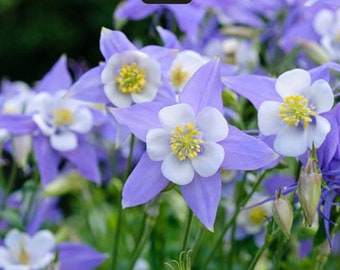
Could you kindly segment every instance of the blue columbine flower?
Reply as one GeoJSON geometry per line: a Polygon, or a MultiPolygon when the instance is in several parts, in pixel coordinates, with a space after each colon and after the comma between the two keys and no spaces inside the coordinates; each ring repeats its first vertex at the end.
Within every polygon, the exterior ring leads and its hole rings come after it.
{"type": "Polygon", "coordinates": [[[70,89],[67,97],[84,100],[97,103],[108,103],[120,108],[125,108],[135,104],[157,100],[170,100],[174,99],[174,95],[171,90],[164,86],[163,77],[168,71],[176,54],[175,50],[165,48],[158,46],[149,46],[139,49],[127,39],[127,38],[121,31],[113,31],[103,27],[101,34],[100,41],[100,49],[106,61],[86,72],[70,89]]]}
{"type": "Polygon", "coordinates": [[[123,207],[130,207],[148,202],[172,182],[179,185],[184,199],[196,215],[207,228],[212,230],[221,194],[222,179],[221,181],[220,167],[226,169],[247,170],[256,169],[266,165],[276,158],[275,153],[261,141],[245,134],[227,123],[222,114],[223,109],[221,96],[222,90],[219,61],[214,59],[201,67],[187,83],[179,97],[179,103],[164,107],[164,104],[155,102],[140,104],[124,109],[111,109],[112,113],[118,122],[129,127],[138,138],[147,143],[147,149],[127,180],[123,190],[123,207]]]}

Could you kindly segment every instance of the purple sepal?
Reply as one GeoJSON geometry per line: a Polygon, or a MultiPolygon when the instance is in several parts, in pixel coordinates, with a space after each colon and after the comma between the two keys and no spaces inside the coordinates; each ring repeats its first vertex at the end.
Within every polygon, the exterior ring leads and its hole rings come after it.
{"type": "Polygon", "coordinates": [[[37,127],[35,123],[33,121],[31,116],[20,114],[0,114],[0,128],[3,128],[7,130],[11,133],[16,135],[25,134],[32,134],[33,132],[37,127]]]}
{"type": "Polygon", "coordinates": [[[106,260],[107,255],[100,253],[93,248],[84,244],[67,242],[63,242],[58,245],[58,249],[59,253],[58,252],[59,264],[60,270],[73,270],[77,269],[86,270],[91,270],[96,268],[106,260]]]}
{"type": "Polygon", "coordinates": [[[72,83],[72,79],[67,67],[67,57],[64,55],[60,57],[60,58],[54,65],[50,70],[38,83],[34,89],[39,92],[47,92],[54,93],[60,90],[64,90],[68,89],[71,85],[72,83]]]}
{"type": "Polygon", "coordinates": [[[68,91],[66,96],[69,98],[73,98],[96,103],[105,103],[109,101],[104,92],[103,88],[103,84],[101,80],[101,74],[103,70],[104,66],[103,64],[91,69],[82,75],[77,82],[71,86],[70,90],[68,91]]]}
{"type": "Polygon", "coordinates": [[[200,110],[207,106],[215,107],[223,113],[223,107],[221,95],[222,95],[222,88],[220,68],[220,63],[218,58],[215,58],[204,65],[196,71],[192,77],[188,81],[179,97],[179,102],[189,104],[193,109],[196,116],[200,110]]]}
{"type": "Polygon", "coordinates": [[[226,139],[221,142],[220,143],[225,150],[225,157],[222,166],[223,169],[234,170],[253,170],[261,168],[269,164],[279,157],[276,153],[263,142],[256,138],[248,135],[244,133],[235,127],[229,125],[229,133],[226,139]]]}
{"type": "Polygon", "coordinates": [[[150,160],[146,152],[142,156],[140,160],[134,169],[131,173],[126,182],[123,189],[123,195],[122,203],[123,207],[130,207],[142,204],[147,202],[154,198],[158,194],[170,183],[162,174],[161,169],[161,162],[157,162],[150,160]]]}
{"type": "Polygon", "coordinates": [[[42,186],[45,186],[53,180],[58,174],[58,167],[60,159],[59,154],[55,150],[51,148],[49,137],[46,137],[42,135],[38,135],[33,137],[33,143],[34,153],[38,167],[41,179],[42,186]]]}
{"type": "Polygon", "coordinates": [[[214,229],[214,223],[216,216],[217,210],[221,195],[222,182],[219,170],[215,175],[205,178],[200,176],[196,174],[193,181],[187,185],[182,185],[181,190],[183,197],[193,212],[204,225],[207,228],[211,231],[215,230],[214,229]]]}
{"type": "Polygon", "coordinates": [[[102,28],[100,39],[100,49],[106,61],[110,59],[110,57],[114,54],[121,53],[125,51],[132,50],[137,50],[137,49],[134,44],[130,42],[123,32],[119,31],[114,31],[107,28],[102,28]]]}

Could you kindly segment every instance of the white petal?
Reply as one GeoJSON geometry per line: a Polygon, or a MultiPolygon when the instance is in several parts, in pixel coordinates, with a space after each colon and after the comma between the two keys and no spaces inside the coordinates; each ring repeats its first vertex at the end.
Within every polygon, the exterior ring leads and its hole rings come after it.
{"type": "Polygon", "coordinates": [[[334,102],[334,95],[332,90],[329,84],[324,80],[316,80],[312,85],[309,93],[307,97],[311,105],[315,105],[316,107],[316,113],[321,113],[329,111],[332,107],[334,102]]]}
{"type": "Polygon", "coordinates": [[[115,80],[115,78],[119,72],[122,64],[121,58],[119,54],[114,54],[106,63],[105,67],[102,72],[101,75],[101,81],[105,84],[116,81],[115,80]]]}
{"type": "Polygon", "coordinates": [[[195,123],[195,115],[190,105],[182,103],[183,104],[178,104],[170,106],[165,107],[159,111],[159,119],[162,126],[166,129],[171,131],[176,128],[176,126],[180,125],[184,125],[188,123],[195,123]]]}
{"type": "Polygon", "coordinates": [[[152,101],[155,97],[157,93],[158,89],[158,87],[152,84],[148,83],[144,86],[144,87],[140,93],[132,93],[131,95],[132,99],[135,103],[139,103],[152,101]]]}
{"type": "MultiPolygon", "coordinates": [[[[42,231],[37,232],[32,238],[28,246],[28,249],[31,256],[32,262],[38,263],[37,262],[43,261],[44,257],[49,254],[54,247],[55,247],[56,243],[54,236],[50,231],[44,230],[40,230],[42,231]]],[[[49,257],[51,256],[46,256],[49,257]]]]}
{"type": "Polygon", "coordinates": [[[332,29],[334,17],[334,13],[327,9],[321,9],[316,15],[313,21],[313,26],[315,31],[320,35],[324,35],[330,32],[330,29],[332,29]]]}
{"type": "Polygon", "coordinates": [[[203,140],[205,140],[213,142],[217,142],[222,140],[226,138],[229,130],[227,121],[226,120],[222,114],[215,108],[211,107],[204,107],[199,113],[197,117],[196,124],[197,129],[201,132],[203,133],[203,140]]]}
{"type": "Polygon", "coordinates": [[[32,139],[31,135],[27,134],[23,134],[25,135],[16,135],[12,137],[13,149],[12,148],[13,153],[12,153],[15,159],[19,165],[23,168],[26,166],[28,157],[31,151],[32,147],[32,139]]]}
{"type": "Polygon", "coordinates": [[[55,131],[56,130],[54,126],[48,124],[44,118],[42,114],[38,113],[32,116],[33,121],[34,121],[41,131],[43,135],[47,136],[51,136],[55,131]]]}
{"type": "Polygon", "coordinates": [[[313,141],[315,146],[317,149],[324,141],[331,128],[329,123],[328,120],[323,117],[319,116],[315,116],[315,123],[308,126],[307,131],[308,147],[312,149],[313,141]]]}
{"type": "Polygon", "coordinates": [[[274,149],[280,154],[286,156],[291,156],[296,157],[301,155],[304,154],[307,149],[307,136],[305,130],[301,127],[294,127],[296,126],[288,127],[288,126],[280,130],[280,131],[277,135],[274,142],[274,149]]]}
{"type": "Polygon", "coordinates": [[[54,259],[55,258],[55,254],[53,253],[49,253],[44,256],[45,257],[40,258],[40,260],[36,262],[32,263],[32,270],[38,270],[43,269],[49,265],[54,259]]]}
{"type": "Polygon", "coordinates": [[[222,146],[216,143],[205,143],[201,146],[203,149],[202,153],[199,153],[197,157],[191,160],[193,166],[195,170],[200,176],[204,177],[208,177],[214,175],[219,169],[221,164],[222,164],[225,154],[224,150],[222,146]]]}
{"type": "Polygon", "coordinates": [[[138,63],[138,67],[145,70],[146,78],[146,80],[148,84],[152,84],[156,86],[161,84],[161,68],[159,63],[155,60],[148,57],[149,58],[144,59],[138,63]]]}
{"type": "Polygon", "coordinates": [[[280,108],[282,104],[282,103],[274,101],[264,101],[260,106],[258,112],[258,123],[259,129],[261,133],[267,136],[271,135],[276,134],[278,133],[280,129],[284,128],[286,126],[284,122],[281,118],[279,114],[280,114],[280,108]]]}
{"type": "Polygon", "coordinates": [[[78,132],[84,134],[90,131],[93,125],[93,118],[91,112],[86,108],[79,108],[73,115],[74,119],[74,123],[68,127],[70,128],[70,129],[76,132],[78,132]]]}
{"type": "Polygon", "coordinates": [[[167,130],[160,128],[155,128],[157,129],[152,129],[147,133],[146,140],[146,148],[149,158],[154,161],[160,161],[164,159],[169,153],[171,153],[170,141],[171,135],[167,130]]]}
{"type": "Polygon", "coordinates": [[[115,82],[111,82],[104,85],[104,92],[108,99],[117,107],[121,108],[125,108],[129,107],[132,103],[132,98],[130,94],[125,94],[120,91],[119,90],[117,87],[115,82]]]}
{"type": "Polygon", "coordinates": [[[183,160],[185,161],[180,161],[177,157],[177,156],[171,153],[171,154],[167,155],[164,160],[161,166],[161,169],[163,176],[172,182],[179,185],[184,185],[188,184],[193,180],[194,176],[194,170],[189,159],[183,160]]]}
{"type": "Polygon", "coordinates": [[[29,242],[30,238],[26,233],[23,233],[16,229],[12,229],[12,230],[8,232],[4,240],[4,243],[5,245],[9,250],[12,255],[16,256],[21,253],[21,249],[23,245],[24,246],[26,247],[28,242],[29,242]]]}
{"type": "Polygon", "coordinates": [[[62,131],[62,132],[54,134],[50,137],[50,142],[53,149],[60,151],[69,151],[73,150],[77,147],[78,143],[77,136],[72,132],[66,131],[62,131]]]}
{"type": "Polygon", "coordinates": [[[295,69],[285,72],[279,76],[276,82],[275,86],[276,90],[281,97],[283,98],[289,95],[296,95],[301,94],[305,92],[310,88],[311,84],[311,78],[310,74],[306,71],[302,69],[295,69]]]}
{"type": "Polygon", "coordinates": [[[3,247],[0,247],[0,267],[3,267],[10,264],[14,263],[15,261],[13,257],[9,251],[3,247]]]}

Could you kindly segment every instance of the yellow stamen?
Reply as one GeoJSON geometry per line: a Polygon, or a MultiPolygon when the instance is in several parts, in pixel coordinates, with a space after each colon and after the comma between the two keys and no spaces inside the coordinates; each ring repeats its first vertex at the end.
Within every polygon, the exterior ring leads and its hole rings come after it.
{"type": "Polygon", "coordinates": [[[184,161],[187,158],[192,159],[196,158],[198,154],[201,150],[201,144],[203,144],[203,139],[197,138],[201,133],[197,129],[193,123],[187,123],[184,127],[179,125],[170,133],[173,135],[170,141],[172,152],[177,155],[177,156],[180,161],[184,161]]]}
{"type": "Polygon", "coordinates": [[[188,80],[189,76],[188,72],[184,71],[183,72],[182,66],[177,66],[177,67],[171,70],[171,80],[173,85],[177,88],[181,87],[184,83],[188,80]]]}
{"type": "Polygon", "coordinates": [[[73,115],[71,111],[67,109],[58,109],[54,110],[52,114],[53,114],[54,123],[56,126],[69,125],[73,123],[74,121],[73,115]]]}
{"type": "Polygon", "coordinates": [[[127,64],[123,64],[120,70],[119,74],[116,78],[116,82],[118,83],[118,87],[121,92],[125,94],[137,93],[141,92],[146,83],[146,77],[145,70],[137,67],[139,66],[134,62],[132,64],[128,65],[127,64]]]}
{"type": "Polygon", "coordinates": [[[23,264],[24,265],[29,265],[30,263],[30,258],[28,253],[26,249],[22,247],[21,250],[21,251],[18,258],[19,262],[23,264]]]}
{"type": "Polygon", "coordinates": [[[303,124],[303,128],[306,129],[312,120],[311,116],[315,116],[317,114],[313,111],[317,108],[314,106],[308,107],[308,99],[301,95],[290,95],[284,98],[284,103],[281,105],[279,114],[283,121],[287,123],[289,127],[294,126],[292,125],[297,126],[302,122],[303,124]]]}
{"type": "Polygon", "coordinates": [[[261,225],[265,219],[266,217],[266,213],[265,209],[259,206],[257,207],[255,207],[248,210],[249,211],[248,214],[249,220],[250,220],[252,224],[257,225],[261,225]]]}

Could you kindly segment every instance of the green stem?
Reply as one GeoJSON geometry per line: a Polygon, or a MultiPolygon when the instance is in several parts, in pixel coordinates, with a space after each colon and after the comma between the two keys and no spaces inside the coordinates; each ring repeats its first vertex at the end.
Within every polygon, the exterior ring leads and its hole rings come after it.
{"type": "MultiPolygon", "coordinates": [[[[8,198],[14,187],[16,178],[17,168],[16,164],[17,163],[13,162],[10,173],[7,186],[4,193],[1,201],[0,210],[0,222],[2,219],[2,212],[6,209],[7,203],[8,198]]],[[[2,173],[2,169],[1,172],[1,176],[3,176],[2,173]]]]}
{"type": "Polygon", "coordinates": [[[189,208],[189,214],[187,223],[184,237],[182,247],[182,251],[186,251],[187,247],[187,244],[189,239],[191,228],[193,217],[193,213],[189,208]]]}
{"type": "Polygon", "coordinates": [[[248,270],[253,270],[255,267],[258,261],[266,250],[272,243],[275,240],[279,233],[281,233],[281,229],[279,228],[278,228],[271,234],[273,235],[266,235],[265,240],[265,242],[259,250],[258,250],[250,264],[248,270]]]}
{"type": "Polygon", "coordinates": [[[267,170],[258,175],[258,178],[253,187],[251,191],[238,206],[235,210],[235,211],[228,223],[227,223],[222,231],[222,232],[215,243],[206,260],[202,269],[203,270],[207,270],[210,262],[216,253],[217,250],[222,243],[224,238],[224,236],[228,230],[236,220],[238,215],[242,210],[242,209],[255,192],[262,181],[270,170],[267,170]]]}
{"type": "MultiPolygon", "coordinates": [[[[119,241],[121,233],[122,219],[122,207],[118,207],[118,212],[116,228],[112,252],[112,259],[111,268],[112,270],[116,270],[117,269],[118,261],[118,251],[119,241]]],[[[131,136],[129,154],[127,161],[126,167],[123,178],[124,183],[127,179],[131,171],[132,165],[132,157],[134,145],[135,137],[132,133],[131,136]]],[[[122,198],[120,193],[118,198],[120,202],[122,198]]]]}
{"type": "Polygon", "coordinates": [[[137,260],[140,256],[146,243],[149,239],[153,228],[155,223],[155,218],[151,216],[148,216],[147,211],[148,210],[145,210],[143,218],[143,225],[136,240],[137,245],[136,246],[129,261],[129,267],[126,269],[133,270],[135,264],[137,260]]]}

